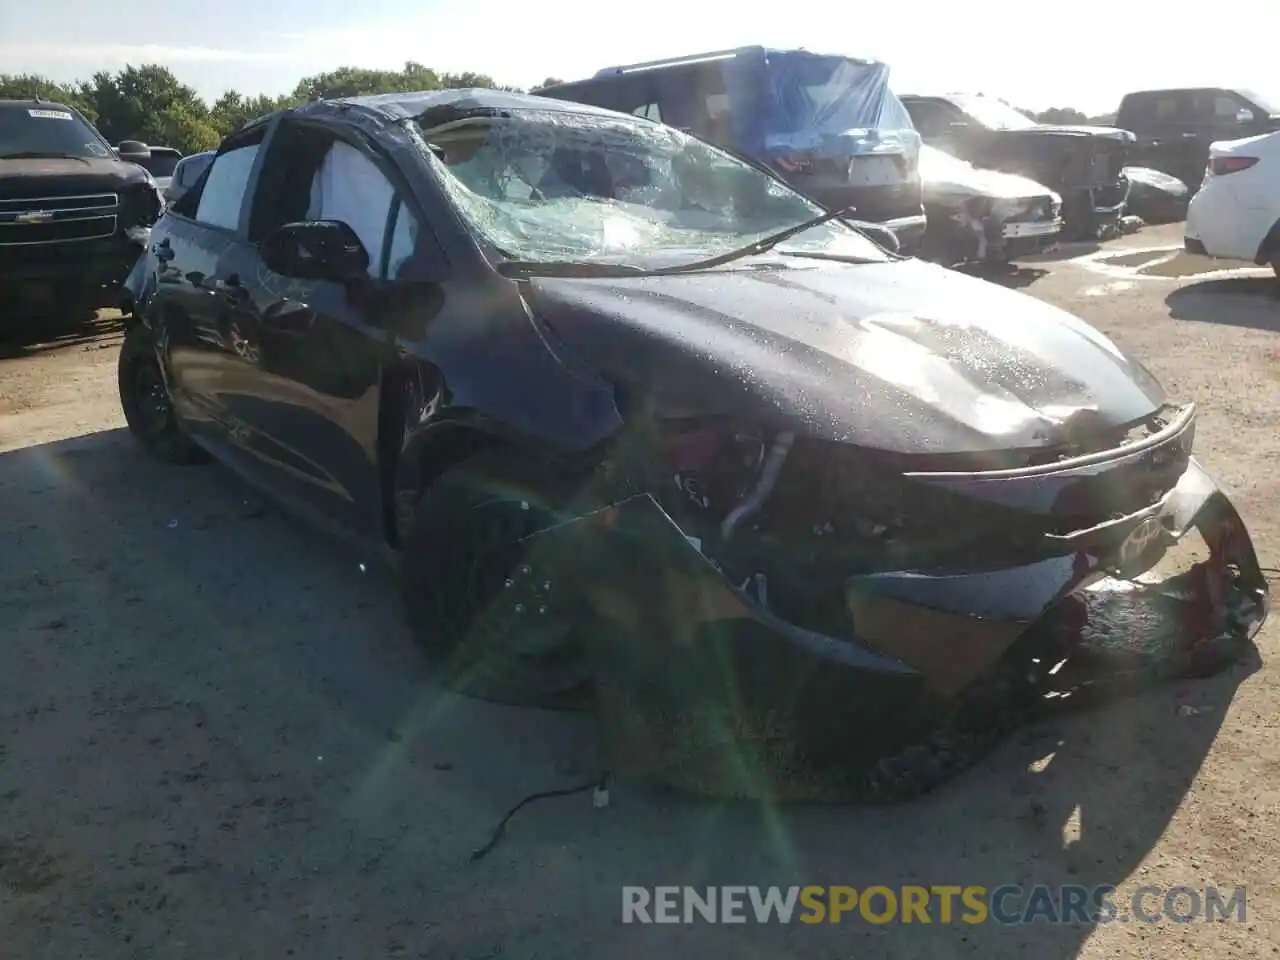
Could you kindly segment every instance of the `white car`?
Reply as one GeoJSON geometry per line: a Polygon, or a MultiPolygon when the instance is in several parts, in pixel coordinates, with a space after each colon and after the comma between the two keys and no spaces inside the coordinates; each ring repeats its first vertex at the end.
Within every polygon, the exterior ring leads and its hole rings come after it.
{"type": "Polygon", "coordinates": [[[1218,258],[1272,265],[1280,278],[1280,131],[1238,140],[1214,142],[1210,147],[1210,155],[1203,182],[1189,205],[1184,234],[1186,252],[1218,258]]]}

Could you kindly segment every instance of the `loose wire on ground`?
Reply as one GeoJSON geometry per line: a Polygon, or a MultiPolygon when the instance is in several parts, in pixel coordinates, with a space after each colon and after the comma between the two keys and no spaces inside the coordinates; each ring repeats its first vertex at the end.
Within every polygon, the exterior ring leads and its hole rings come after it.
{"type": "Polygon", "coordinates": [[[488,855],[499,843],[505,834],[506,826],[518,811],[527,805],[537,800],[567,796],[592,791],[598,791],[607,794],[609,775],[606,773],[586,783],[573,787],[536,793],[527,796],[514,806],[497,825],[487,843],[473,852],[470,857],[471,862],[477,861],[488,855]]]}

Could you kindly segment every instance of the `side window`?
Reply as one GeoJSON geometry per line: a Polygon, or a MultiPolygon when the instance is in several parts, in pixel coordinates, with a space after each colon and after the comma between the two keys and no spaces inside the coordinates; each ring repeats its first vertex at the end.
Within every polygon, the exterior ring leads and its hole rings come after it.
{"type": "Polygon", "coordinates": [[[235,148],[216,157],[206,179],[193,218],[202,223],[228,230],[238,229],[243,200],[250,176],[261,144],[253,144],[235,148]]]}
{"type": "Polygon", "coordinates": [[[1213,112],[1216,120],[1234,122],[1237,114],[1243,105],[1236,98],[1223,94],[1219,94],[1214,97],[1213,104],[1213,112]]]}
{"type": "Polygon", "coordinates": [[[370,256],[370,274],[378,275],[392,210],[397,201],[394,185],[364,152],[342,141],[333,141],[312,180],[308,219],[340,220],[350,225],[361,240],[370,256]]]}
{"type": "Polygon", "coordinates": [[[637,107],[631,111],[635,115],[658,122],[662,122],[662,114],[658,103],[648,103],[637,107]]]}
{"type": "Polygon", "coordinates": [[[1157,97],[1150,107],[1150,115],[1156,121],[1162,123],[1170,123],[1177,119],[1179,114],[1179,96],[1172,94],[1157,97]]]}
{"type": "Polygon", "coordinates": [[[932,138],[948,133],[956,113],[952,107],[935,101],[913,101],[906,107],[915,128],[923,138],[932,138]]]}
{"type": "Polygon", "coordinates": [[[187,162],[184,167],[181,182],[184,187],[189,188],[195,185],[200,176],[209,165],[209,157],[191,160],[187,162]]]}
{"type": "Polygon", "coordinates": [[[263,163],[250,216],[248,239],[255,243],[284,224],[303,220],[338,220],[350,225],[369,254],[369,272],[372,277],[393,276],[415,250],[420,224],[399,195],[391,179],[365,151],[337,138],[325,127],[283,119],[277,129],[263,163]]]}

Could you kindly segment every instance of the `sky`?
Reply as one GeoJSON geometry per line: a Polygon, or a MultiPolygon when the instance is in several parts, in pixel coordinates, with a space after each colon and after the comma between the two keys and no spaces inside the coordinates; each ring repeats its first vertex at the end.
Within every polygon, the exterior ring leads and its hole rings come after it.
{"type": "Polygon", "coordinates": [[[881,7],[859,0],[818,0],[804,7],[760,0],[651,0],[634,4],[581,0],[465,0],[201,0],[0,0],[0,73],[38,73],[63,82],[133,63],[163,63],[210,102],[230,87],[248,94],[289,92],[300,77],[345,65],[397,69],[410,59],[441,71],[486,73],[503,84],[530,87],[549,76],[575,80],[602,67],[756,44],[879,59],[891,64],[891,86],[900,93],[977,91],[1001,97],[1029,109],[1072,106],[1094,115],[1114,109],[1127,90],[1180,85],[1241,86],[1276,96],[1280,89],[1272,30],[1258,29],[1275,9],[1263,0],[1240,0],[1216,16],[1203,5],[1143,0],[974,0],[968,3],[900,0],[881,7]]]}

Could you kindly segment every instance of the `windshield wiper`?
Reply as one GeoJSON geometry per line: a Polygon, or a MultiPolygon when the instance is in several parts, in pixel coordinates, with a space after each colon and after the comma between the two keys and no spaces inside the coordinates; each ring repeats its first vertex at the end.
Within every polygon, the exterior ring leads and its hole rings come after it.
{"type": "Polygon", "coordinates": [[[43,151],[25,151],[21,152],[5,153],[0,154],[0,159],[39,159],[48,158],[71,159],[81,160],[87,162],[86,158],[65,152],[43,151]]]}
{"type": "Polygon", "coordinates": [[[740,248],[687,264],[647,272],[652,275],[667,275],[694,272],[710,269],[732,261],[761,254],[796,235],[835,219],[843,217],[855,209],[851,205],[837,210],[827,212],[796,225],[766,236],[740,248]]]}
{"type": "MultiPolygon", "coordinates": [[[[850,206],[827,212],[798,224],[776,232],[737,249],[682,265],[647,269],[630,265],[580,261],[551,261],[547,262],[512,260],[505,261],[497,265],[498,273],[512,279],[524,279],[536,276],[580,278],[600,278],[634,276],[667,276],[708,270],[732,261],[761,254],[796,235],[852,212],[855,207],[850,206]]],[[[845,256],[838,259],[849,260],[854,258],[845,256]]]]}
{"type": "Polygon", "coordinates": [[[655,272],[631,265],[583,261],[540,261],[506,260],[497,264],[496,269],[499,274],[510,279],[527,279],[533,277],[600,278],[647,275],[655,272]]]}

